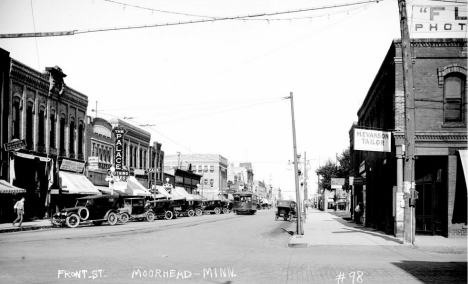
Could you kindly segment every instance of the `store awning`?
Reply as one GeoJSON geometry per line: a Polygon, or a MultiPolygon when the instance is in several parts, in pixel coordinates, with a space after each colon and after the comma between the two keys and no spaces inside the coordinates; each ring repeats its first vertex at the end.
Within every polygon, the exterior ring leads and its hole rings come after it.
{"type": "Polygon", "coordinates": [[[101,194],[95,186],[89,181],[87,177],[82,174],[60,171],[59,175],[62,181],[62,193],[67,194],[85,194],[89,195],[96,194],[101,194]]]}
{"type": "MultiPolygon", "coordinates": [[[[111,194],[111,191],[109,187],[101,186],[95,186],[98,190],[105,194],[111,194]]],[[[113,193],[113,194],[117,194],[123,196],[128,196],[128,194],[120,190],[115,190],[114,188],[113,193]]]]}
{"type": "Polygon", "coordinates": [[[163,195],[167,198],[172,198],[172,196],[167,192],[163,186],[157,186],[156,185],[155,190],[157,190],[158,193],[163,195]]]}
{"type": "Polygon", "coordinates": [[[179,199],[186,199],[186,197],[180,193],[174,188],[172,188],[171,193],[172,199],[176,200],[179,199]]]}
{"type": "MultiPolygon", "coordinates": [[[[465,178],[465,182],[467,182],[468,184],[468,150],[461,150],[457,151],[459,152],[461,162],[463,170],[463,173],[465,178]]],[[[468,191],[468,186],[467,189],[468,191]]]]}
{"type": "Polygon", "coordinates": [[[26,193],[26,190],[21,188],[16,187],[4,180],[0,180],[0,194],[13,194],[26,193]]]}
{"type": "Polygon", "coordinates": [[[186,191],[185,188],[180,187],[176,187],[172,190],[175,190],[178,194],[179,195],[184,197],[188,200],[194,200],[193,196],[186,191]]]}
{"type": "Polygon", "coordinates": [[[143,186],[134,176],[130,176],[127,180],[127,189],[131,191],[133,195],[140,196],[150,196],[152,195],[150,191],[143,186]]]}

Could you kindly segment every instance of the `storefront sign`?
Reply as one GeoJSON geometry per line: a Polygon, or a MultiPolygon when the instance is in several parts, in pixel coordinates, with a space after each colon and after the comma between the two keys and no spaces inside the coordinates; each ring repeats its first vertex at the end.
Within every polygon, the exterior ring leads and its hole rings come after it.
{"type": "Polygon", "coordinates": [[[355,177],[353,183],[355,185],[364,185],[366,182],[365,178],[361,177],[355,177]]]}
{"type": "Polygon", "coordinates": [[[345,178],[331,178],[331,188],[334,189],[341,189],[345,183],[345,178]]]}
{"type": "Polygon", "coordinates": [[[61,164],[60,166],[60,170],[72,171],[75,172],[79,173],[83,173],[85,163],[83,162],[74,161],[65,159],[63,159],[61,164]]]}
{"type": "Polygon", "coordinates": [[[385,152],[391,152],[391,132],[360,129],[354,128],[354,150],[368,151],[385,152]]]}
{"type": "Polygon", "coordinates": [[[114,158],[115,166],[116,171],[123,170],[123,140],[125,133],[126,135],[126,130],[123,128],[119,127],[115,127],[113,130],[115,138],[115,148],[114,152],[115,154],[114,158]]]}
{"type": "Polygon", "coordinates": [[[8,143],[4,143],[4,147],[3,145],[5,151],[14,151],[26,146],[27,145],[25,140],[21,140],[15,139],[8,143]]]}
{"type": "Polygon", "coordinates": [[[145,170],[141,169],[134,169],[134,175],[145,175],[145,170]]]}
{"type": "Polygon", "coordinates": [[[444,37],[465,37],[467,26],[467,12],[466,5],[462,5],[458,6],[454,5],[434,6],[418,6],[414,5],[412,11],[412,15],[411,30],[412,34],[426,34],[421,36],[426,38],[428,33],[432,36],[443,35],[447,35],[444,37]]]}

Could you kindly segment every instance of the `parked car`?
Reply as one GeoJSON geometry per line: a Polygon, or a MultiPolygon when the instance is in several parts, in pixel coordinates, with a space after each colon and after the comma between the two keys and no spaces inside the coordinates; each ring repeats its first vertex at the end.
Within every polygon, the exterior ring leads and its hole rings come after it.
{"type": "Polygon", "coordinates": [[[163,218],[168,220],[170,219],[174,219],[177,217],[174,210],[173,202],[174,201],[165,199],[162,199],[158,200],[153,200],[148,202],[150,207],[153,211],[155,215],[155,217],[159,219],[163,219],[163,218]]]}
{"type": "Polygon", "coordinates": [[[63,226],[65,225],[70,228],[75,228],[79,226],[79,224],[92,223],[95,225],[101,225],[102,223],[107,221],[109,225],[115,225],[118,220],[118,210],[121,205],[123,200],[121,196],[117,195],[93,195],[80,198],[77,198],[76,206],[74,207],[62,209],[61,212],[55,213],[52,217],[51,221],[54,226],[63,226]]]}
{"type": "Polygon", "coordinates": [[[221,214],[222,213],[224,208],[226,208],[226,204],[222,204],[224,203],[220,200],[204,200],[206,201],[202,201],[202,209],[203,213],[208,214],[213,213],[217,214],[221,214]]]}
{"type": "Polygon", "coordinates": [[[195,200],[177,199],[179,200],[173,200],[172,204],[174,208],[174,210],[179,217],[184,216],[190,217],[203,215],[201,201],[195,200]]]}
{"type": "Polygon", "coordinates": [[[155,215],[152,209],[151,210],[150,202],[146,202],[144,197],[127,197],[123,199],[123,207],[118,209],[119,214],[119,218],[122,223],[126,223],[130,220],[142,220],[146,219],[148,221],[154,221],[155,215]]]}

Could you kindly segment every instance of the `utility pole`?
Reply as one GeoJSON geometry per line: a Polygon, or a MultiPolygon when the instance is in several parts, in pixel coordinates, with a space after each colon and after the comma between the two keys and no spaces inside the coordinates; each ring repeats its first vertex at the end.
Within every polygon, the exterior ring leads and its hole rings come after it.
{"type": "Polygon", "coordinates": [[[405,195],[404,237],[404,244],[414,244],[415,228],[415,214],[414,206],[410,204],[415,196],[414,170],[415,152],[415,112],[414,108],[413,75],[413,69],[411,43],[408,29],[406,3],[406,0],[398,0],[400,18],[401,40],[401,44],[403,68],[403,76],[405,100],[405,145],[406,150],[404,162],[404,182],[403,186],[405,195]]]}
{"type": "Polygon", "coordinates": [[[291,92],[289,98],[291,102],[292,125],[293,137],[293,143],[294,161],[294,165],[295,185],[296,193],[297,215],[297,235],[303,235],[302,220],[302,215],[301,217],[302,212],[301,207],[301,200],[299,188],[298,169],[297,151],[296,142],[295,122],[294,115],[293,93],[291,92]]]}
{"type": "MultiPolygon", "coordinates": [[[[307,170],[308,172],[307,165],[306,152],[304,152],[304,170],[303,168],[304,174],[304,201],[308,200],[307,175],[307,170]]],[[[307,205],[308,204],[304,203],[304,216],[306,219],[307,209],[307,205]]]]}

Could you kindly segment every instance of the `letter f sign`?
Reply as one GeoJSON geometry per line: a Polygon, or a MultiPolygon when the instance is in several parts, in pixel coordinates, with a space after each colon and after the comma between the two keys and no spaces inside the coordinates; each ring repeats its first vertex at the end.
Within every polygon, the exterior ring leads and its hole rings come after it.
{"type": "Polygon", "coordinates": [[[434,20],[434,16],[437,15],[441,15],[437,12],[436,12],[437,10],[441,11],[445,10],[445,7],[430,7],[430,20],[432,21],[434,20]]]}

